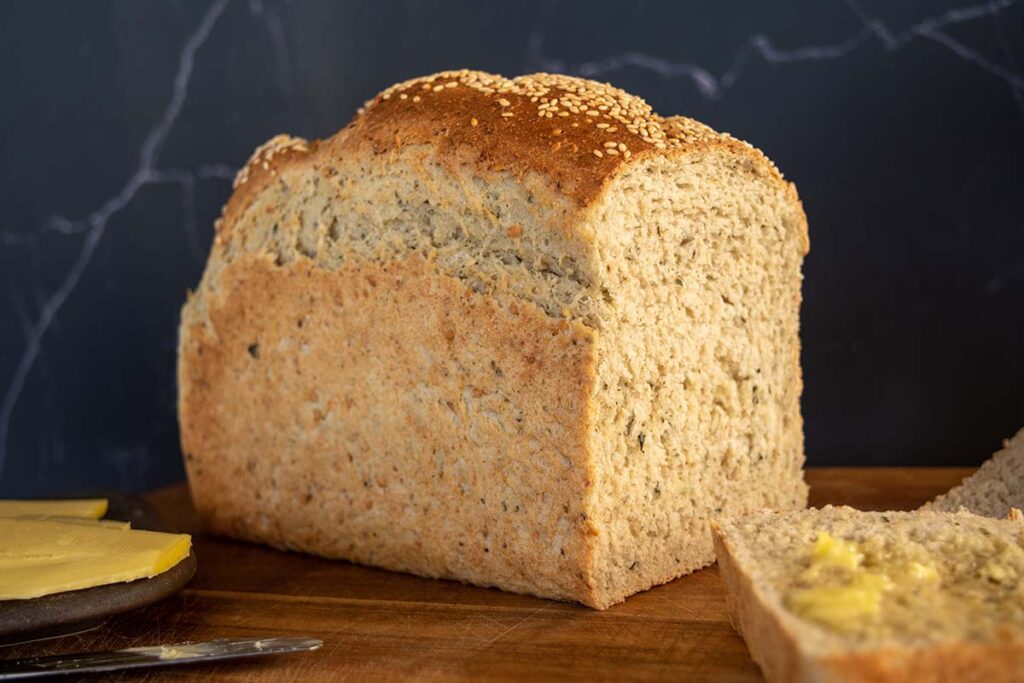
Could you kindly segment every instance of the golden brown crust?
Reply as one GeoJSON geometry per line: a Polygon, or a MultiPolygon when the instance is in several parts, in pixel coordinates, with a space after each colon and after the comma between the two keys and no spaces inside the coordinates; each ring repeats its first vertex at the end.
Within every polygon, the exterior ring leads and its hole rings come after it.
{"type": "Polygon", "coordinates": [[[712,523],[711,529],[719,573],[726,588],[726,599],[730,620],[735,628],[743,637],[754,660],[771,683],[786,681],[802,681],[809,680],[806,669],[806,664],[799,651],[797,635],[776,620],[764,606],[751,576],[742,572],[737,563],[729,541],[716,523],[712,523]]]}
{"type": "Polygon", "coordinates": [[[901,683],[907,681],[926,683],[1021,683],[1024,679],[1024,642],[1018,634],[1008,632],[994,642],[959,642],[923,647],[919,649],[893,648],[851,653],[822,660],[818,665],[823,680],[841,681],[852,683],[901,683]]]}
{"type": "MultiPolygon", "coordinates": [[[[480,175],[506,173],[521,180],[530,175],[541,176],[557,192],[581,208],[592,204],[622,169],[649,154],[680,155],[724,149],[748,161],[754,170],[778,183],[797,206],[801,205],[794,185],[787,183],[766,155],[750,145],[684,116],[660,117],[644,100],[606,84],[562,75],[536,74],[511,79],[476,71],[463,70],[438,73],[395,85],[370,100],[350,124],[328,140],[311,142],[279,134],[260,149],[240,173],[235,192],[225,209],[225,224],[228,228],[264,184],[271,182],[287,165],[300,161],[326,169],[340,159],[386,157],[409,145],[435,145],[441,163],[472,165],[480,175]]],[[[808,248],[806,217],[802,217],[802,241],[805,254],[808,248]]]]}
{"type": "Polygon", "coordinates": [[[476,294],[417,257],[383,264],[353,263],[331,272],[305,259],[280,267],[270,257],[250,252],[225,267],[208,301],[209,323],[194,322],[183,330],[179,372],[181,437],[195,503],[213,532],[403,571],[596,604],[588,569],[594,531],[579,494],[593,484],[588,439],[594,332],[578,324],[552,319],[533,305],[476,294]]]}
{"type": "Polygon", "coordinates": [[[235,223],[237,223],[244,211],[261,192],[287,169],[307,162],[316,152],[319,143],[280,133],[256,148],[246,163],[240,170],[233,183],[234,191],[223,209],[221,218],[215,221],[215,247],[223,244],[235,223]]]}
{"type": "MultiPolygon", "coordinates": [[[[371,147],[374,154],[387,154],[403,145],[437,143],[439,159],[459,156],[462,150],[472,150],[477,165],[485,172],[509,173],[518,178],[532,172],[547,176],[560,191],[583,205],[589,204],[618,169],[637,155],[657,149],[656,144],[668,149],[668,129],[641,99],[614,88],[580,79],[539,74],[510,80],[477,72],[451,72],[419,78],[390,88],[377,96],[341,135],[346,144],[371,147]],[[627,121],[639,120],[654,136],[627,131],[627,121]],[[573,105],[565,100],[572,95],[573,105]]],[[[670,140],[708,141],[720,137],[708,128],[693,121],[688,128],[679,119],[671,130],[681,137],[670,140]]]]}

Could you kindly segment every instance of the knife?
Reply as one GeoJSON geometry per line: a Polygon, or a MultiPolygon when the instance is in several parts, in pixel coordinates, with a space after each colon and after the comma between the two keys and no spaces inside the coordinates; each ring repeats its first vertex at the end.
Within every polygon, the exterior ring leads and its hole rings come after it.
{"type": "Polygon", "coordinates": [[[271,638],[219,639],[202,642],[130,648],[117,650],[39,657],[5,661],[0,661],[0,681],[18,680],[63,674],[76,674],[223,660],[260,655],[275,654],[316,650],[322,646],[322,640],[294,637],[275,637],[271,638]]]}

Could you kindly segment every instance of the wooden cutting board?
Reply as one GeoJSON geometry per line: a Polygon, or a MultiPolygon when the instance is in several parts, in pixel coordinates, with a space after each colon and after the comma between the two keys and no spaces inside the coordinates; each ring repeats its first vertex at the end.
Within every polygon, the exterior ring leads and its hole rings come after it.
{"type": "MultiPolygon", "coordinates": [[[[572,605],[360,567],[196,534],[195,545],[201,569],[183,593],[151,606],[110,620],[104,626],[73,637],[0,649],[0,659],[233,637],[308,636],[324,640],[321,651],[242,662],[124,673],[122,680],[332,681],[337,680],[602,680],[763,681],[740,638],[728,623],[722,586],[714,567],[635,596],[603,613],[572,605]]],[[[848,504],[867,509],[911,509],[960,481],[970,469],[831,468],[808,471],[812,505],[848,504]]],[[[149,496],[167,521],[183,531],[200,531],[184,485],[161,490],[149,496]]]]}

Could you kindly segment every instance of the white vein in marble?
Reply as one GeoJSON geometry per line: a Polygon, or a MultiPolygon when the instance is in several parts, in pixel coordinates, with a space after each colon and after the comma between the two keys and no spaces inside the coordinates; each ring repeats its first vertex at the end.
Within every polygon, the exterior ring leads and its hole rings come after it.
{"type": "MultiPolygon", "coordinates": [[[[160,168],[156,162],[187,97],[196,55],[209,38],[230,0],[214,0],[182,47],[167,107],[150,129],[139,152],[138,164],[115,195],[97,203],[97,210],[78,220],[56,215],[47,222],[44,229],[82,239],[76,256],[58,287],[50,293],[33,292],[39,303],[37,317],[30,319],[24,302],[14,297],[15,310],[24,338],[24,346],[0,402],[0,475],[6,460],[11,419],[30,373],[39,360],[44,337],[56,324],[57,316],[89,266],[113,216],[129,205],[146,185],[171,184],[180,187],[185,236],[194,256],[201,260],[204,256],[197,229],[194,204],[195,186],[200,179],[232,179],[236,170],[224,164],[211,164],[192,169],[160,168]]],[[[1018,0],[997,0],[954,8],[896,31],[861,8],[854,0],[845,0],[862,25],[861,30],[838,42],[782,48],[763,33],[753,35],[737,48],[728,69],[718,75],[697,63],[676,61],[634,50],[575,65],[544,55],[544,32],[538,29],[529,37],[528,58],[534,68],[595,78],[626,68],[641,68],[668,78],[687,77],[702,96],[715,101],[738,82],[752,58],[777,66],[803,62],[825,62],[844,58],[874,41],[890,52],[917,40],[931,40],[958,57],[1004,82],[1010,89],[1024,117],[1024,81],[1000,25],[996,21],[996,37],[1007,64],[999,64],[949,34],[948,28],[987,17],[995,20],[1018,0]]],[[[280,16],[260,0],[250,0],[249,13],[265,22],[283,87],[290,88],[292,65],[280,16]]],[[[0,247],[38,250],[37,235],[0,230],[0,247]]]]}
{"type": "Polygon", "coordinates": [[[819,62],[844,58],[875,39],[888,51],[896,50],[915,40],[928,39],[940,44],[962,59],[982,69],[1006,83],[1017,96],[1024,87],[1024,77],[1017,71],[991,61],[975,50],[950,36],[944,29],[983,18],[997,17],[1010,7],[1016,4],[1018,0],[993,0],[985,3],[950,9],[940,15],[922,20],[901,31],[891,30],[884,22],[868,14],[853,0],[845,0],[862,25],[862,29],[843,40],[828,44],[817,44],[786,48],[776,46],[768,35],[760,33],[751,36],[735,52],[729,68],[718,76],[700,64],[676,61],[641,52],[631,51],[613,55],[597,61],[589,61],[574,65],[544,55],[544,32],[539,30],[531,35],[528,46],[528,60],[539,70],[571,73],[590,78],[596,78],[630,67],[648,70],[665,77],[688,77],[702,95],[709,99],[719,99],[724,91],[734,86],[752,57],[757,57],[768,64],[777,66],[800,62],[819,62]]]}
{"type": "Polygon", "coordinates": [[[51,228],[70,233],[81,232],[82,240],[78,253],[62,282],[43,302],[38,317],[25,331],[25,346],[0,404],[0,475],[6,462],[8,439],[12,416],[30,372],[40,354],[42,340],[88,267],[112,217],[131,203],[141,188],[159,178],[161,173],[156,165],[160,152],[180,113],[186,99],[197,53],[207,40],[230,0],[215,0],[204,14],[196,29],[187,39],[181,51],[169,101],[162,115],[149,131],[140,150],[138,165],[118,192],[101,203],[96,210],[83,219],[73,221],[59,216],[48,222],[51,228]]]}

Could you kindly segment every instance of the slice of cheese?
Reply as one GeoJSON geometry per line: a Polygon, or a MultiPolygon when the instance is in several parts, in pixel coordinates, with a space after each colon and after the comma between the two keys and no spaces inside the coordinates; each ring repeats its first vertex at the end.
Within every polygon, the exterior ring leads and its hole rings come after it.
{"type": "Polygon", "coordinates": [[[152,577],[170,569],[188,556],[191,546],[190,535],[133,530],[99,524],[70,523],[46,519],[22,519],[0,518],[0,600],[33,598],[55,593],[152,577]]]}
{"type": "Polygon", "coordinates": [[[96,519],[100,519],[106,514],[109,502],[105,499],[70,499],[68,500],[0,500],[0,517],[17,517],[25,515],[52,515],[96,519]]]}
{"type": "Polygon", "coordinates": [[[21,515],[9,518],[20,520],[50,521],[91,526],[101,526],[118,529],[131,529],[131,522],[108,519],[94,519],[81,517],[41,514],[37,515],[33,514],[31,515],[21,515]]]}

